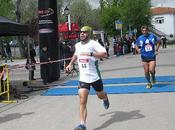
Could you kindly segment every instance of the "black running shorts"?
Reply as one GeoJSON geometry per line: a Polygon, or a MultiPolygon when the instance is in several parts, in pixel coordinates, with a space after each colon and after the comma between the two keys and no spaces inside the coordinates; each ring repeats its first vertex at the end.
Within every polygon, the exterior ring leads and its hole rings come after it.
{"type": "Polygon", "coordinates": [[[85,88],[89,90],[90,90],[90,86],[92,86],[96,92],[97,90],[98,92],[103,91],[103,83],[101,79],[100,79],[96,81],[91,83],[87,83],[80,81],[79,82],[79,88],[85,88]]]}

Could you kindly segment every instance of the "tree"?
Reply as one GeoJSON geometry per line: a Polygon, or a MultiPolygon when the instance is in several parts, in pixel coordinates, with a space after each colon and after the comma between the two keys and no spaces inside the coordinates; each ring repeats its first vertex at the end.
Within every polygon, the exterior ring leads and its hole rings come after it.
{"type": "Polygon", "coordinates": [[[87,24],[93,27],[93,30],[102,30],[102,25],[100,23],[100,18],[101,10],[99,9],[95,9],[93,10],[92,10],[90,15],[89,18],[89,24],[87,24]]]}
{"type": "Polygon", "coordinates": [[[133,1],[129,0],[125,0],[125,1],[122,7],[121,8],[121,17],[122,15],[121,19],[124,21],[125,29],[125,31],[130,24],[130,26],[132,29],[137,28],[138,31],[140,31],[140,27],[143,25],[151,25],[151,14],[150,9],[151,7],[150,0],[142,0],[142,2],[139,1],[141,0],[135,0],[133,1]]]}
{"type": "Polygon", "coordinates": [[[17,0],[16,3],[16,12],[15,10],[16,16],[16,20],[19,24],[21,20],[21,12],[20,8],[21,0],[17,0]]]}
{"type": "Polygon", "coordinates": [[[14,16],[14,11],[15,7],[12,0],[0,0],[0,4],[1,2],[0,7],[1,11],[0,12],[0,16],[6,16],[4,17],[14,18],[15,14],[14,16]]]}
{"type": "Polygon", "coordinates": [[[124,0],[101,0],[99,1],[100,5],[100,8],[103,9],[104,7],[108,7],[112,5],[118,6],[122,6],[121,5],[123,1],[124,0]]]}
{"type": "Polygon", "coordinates": [[[134,30],[134,28],[141,29],[139,28],[143,25],[151,25],[151,14],[150,9],[151,5],[150,4],[150,0],[142,0],[142,2],[139,1],[141,0],[100,0],[102,8],[101,19],[101,23],[106,32],[107,32],[112,35],[113,35],[116,33],[115,28],[115,23],[114,25],[115,20],[122,20],[123,22],[124,32],[127,32],[128,28],[128,26],[131,26],[134,30]]]}
{"type": "Polygon", "coordinates": [[[20,6],[19,4],[19,8],[21,15],[21,22],[26,23],[24,22],[31,21],[32,21],[38,17],[38,12],[37,14],[38,10],[38,0],[21,0],[23,1],[19,0],[17,1],[21,1],[20,6]]]}
{"type": "Polygon", "coordinates": [[[71,18],[73,22],[78,22],[79,26],[87,25],[88,24],[90,20],[90,16],[92,12],[92,10],[90,4],[85,0],[74,0],[70,5],[71,14],[71,18]]]}
{"type": "Polygon", "coordinates": [[[105,31],[106,32],[110,35],[113,35],[117,33],[115,29],[115,20],[116,20],[120,19],[121,15],[120,17],[120,11],[119,11],[120,9],[115,5],[109,5],[111,6],[104,7],[101,12],[100,23],[101,21],[102,26],[105,31]]]}

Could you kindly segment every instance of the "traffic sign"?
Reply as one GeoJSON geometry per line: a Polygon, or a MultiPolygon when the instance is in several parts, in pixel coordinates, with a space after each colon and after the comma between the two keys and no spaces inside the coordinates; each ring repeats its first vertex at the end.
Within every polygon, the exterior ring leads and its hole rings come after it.
{"type": "Polygon", "coordinates": [[[121,20],[116,20],[115,22],[115,26],[116,30],[122,30],[122,24],[123,24],[121,20]]]}

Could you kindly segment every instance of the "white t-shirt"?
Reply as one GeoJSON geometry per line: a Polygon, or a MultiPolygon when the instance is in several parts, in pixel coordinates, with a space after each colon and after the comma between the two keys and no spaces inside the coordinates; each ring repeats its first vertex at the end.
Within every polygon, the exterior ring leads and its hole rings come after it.
{"type": "Polygon", "coordinates": [[[98,68],[97,59],[95,57],[91,56],[82,56],[81,54],[84,52],[90,53],[91,52],[106,52],[106,49],[97,42],[93,40],[90,40],[88,43],[84,44],[83,44],[80,42],[75,45],[75,50],[76,48],[74,55],[78,56],[77,57],[77,60],[79,68],[80,75],[79,76],[79,80],[83,82],[90,83],[91,83],[98,80],[99,78],[100,80],[100,74],[98,70],[98,68]]]}
{"type": "Polygon", "coordinates": [[[133,40],[132,44],[132,48],[136,48],[136,46],[133,40]]]}

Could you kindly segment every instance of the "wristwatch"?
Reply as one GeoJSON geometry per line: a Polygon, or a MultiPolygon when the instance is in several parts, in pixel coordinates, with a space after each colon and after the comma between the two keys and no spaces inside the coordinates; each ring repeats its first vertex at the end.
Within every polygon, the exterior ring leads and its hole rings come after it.
{"type": "Polygon", "coordinates": [[[93,56],[93,52],[90,52],[90,56],[93,56]]]}

